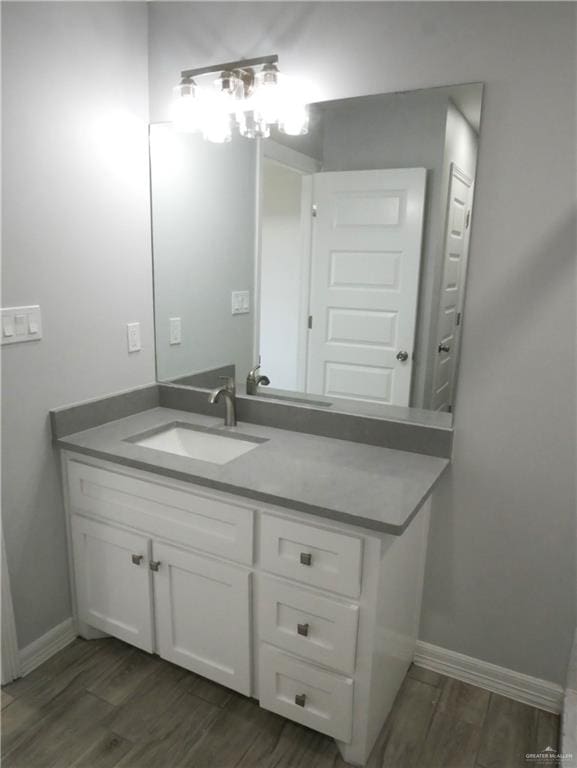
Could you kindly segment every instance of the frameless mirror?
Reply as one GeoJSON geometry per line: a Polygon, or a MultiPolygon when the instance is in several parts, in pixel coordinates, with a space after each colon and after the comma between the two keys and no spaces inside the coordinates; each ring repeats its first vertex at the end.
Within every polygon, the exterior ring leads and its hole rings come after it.
{"type": "Polygon", "coordinates": [[[249,372],[260,364],[260,372],[249,381],[249,394],[347,411],[432,421],[427,411],[437,412],[435,423],[450,423],[465,310],[465,289],[477,161],[482,95],[481,83],[369,96],[311,105],[309,134],[296,137],[274,132],[268,140],[251,140],[236,135],[229,144],[212,144],[195,134],[179,134],[168,124],[151,125],[150,133],[157,380],[201,389],[219,385],[219,375],[235,375],[241,393],[249,372]]]}

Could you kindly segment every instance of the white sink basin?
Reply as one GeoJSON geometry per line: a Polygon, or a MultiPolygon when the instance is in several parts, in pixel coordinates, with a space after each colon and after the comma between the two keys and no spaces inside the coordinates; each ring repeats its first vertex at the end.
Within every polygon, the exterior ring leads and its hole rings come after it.
{"type": "Polygon", "coordinates": [[[136,445],[208,462],[222,465],[258,447],[264,440],[256,438],[234,437],[212,433],[192,427],[171,425],[167,428],[151,435],[138,439],[130,440],[136,445]]]}

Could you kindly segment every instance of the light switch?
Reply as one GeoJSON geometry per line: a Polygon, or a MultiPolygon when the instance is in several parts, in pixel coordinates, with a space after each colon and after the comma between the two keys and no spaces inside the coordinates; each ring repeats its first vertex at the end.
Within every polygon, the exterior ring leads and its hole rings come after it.
{"type": "Polygon", "coordinates": [[[182,340],[181,317],[173,317],[169,319],[169,345],[176,345],[181,344],[182,340]]]}
{"type": "Polygon", "coordinates": [[[19,313],[14,316],[14,324],[15,332],[17,336],[25,336],[27,333],[27,314],[19,313]]]}
{"type": "Polygon", "coordinates": [[[3,325],[3,337],[10,337],[14,336],[14,331],[13,316],[9,315],[4,316],[2,321],[3,325]]]}
{"type": "Polygon", "coordinates": [[[231,304],[232,314],[245,314],[250,312],[250,302],[249,291],[233,291],[231,295],[231,304]]]}
{"type": "Polygon", "coordinates": [[[126,327],[127,327],[127,331],[128,351],[130,353],[139,351],[142,349],[141,345],[140,324],[138,321],[133,323],[128,323],[126,327]]]}
{"type": "Polygon", "coordinates": [[[36,305],[20,307],[4,308],[0,309],[2,321],[2,332],[1,341],[2,345],[6,345],[31,341],[39,341],[42,337],[42,327],[40,306],[36,305]]]}

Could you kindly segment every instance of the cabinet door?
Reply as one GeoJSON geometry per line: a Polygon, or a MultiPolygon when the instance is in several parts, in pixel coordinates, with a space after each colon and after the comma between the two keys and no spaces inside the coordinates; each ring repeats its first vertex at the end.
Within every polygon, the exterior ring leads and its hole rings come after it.
{"type": "Polygon", "coordinates": [[[153,632],[151,574],[149,568],[150,540],[146,537],[73,515],[71,524],[74,550],[74,567],[77,586],[78,608],[80,619],[87,624],[149,652],[153,651],[153,632]]]}
{"type": "Polygon", "coordinates": [[[250,573],[240,568],[162,544],[154,542],[152,565],[155,569],[156,633],[158,651],[163,658],[246,695],[251,694],[250,653],[250,573]]]}

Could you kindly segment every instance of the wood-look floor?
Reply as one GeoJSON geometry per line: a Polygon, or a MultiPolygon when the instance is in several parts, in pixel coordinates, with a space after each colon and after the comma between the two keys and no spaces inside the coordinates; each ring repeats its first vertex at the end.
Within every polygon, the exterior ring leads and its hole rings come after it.
{"type": "MultiPolygon", "coordinates": [[[[4,687],[2,694],[2,761],[5,768],[346,768],[332,740],[259,708],[256,701],[242,697],[184,670],[113,639],[90,641],[78,640],[24,678],[4,687]]],[[[540,751],[549,746],[558,747],[559,717],[422,669],[411,667],[370,759],[369,768],[515,768],[528,765],[524,754],[540,751]]]]}

